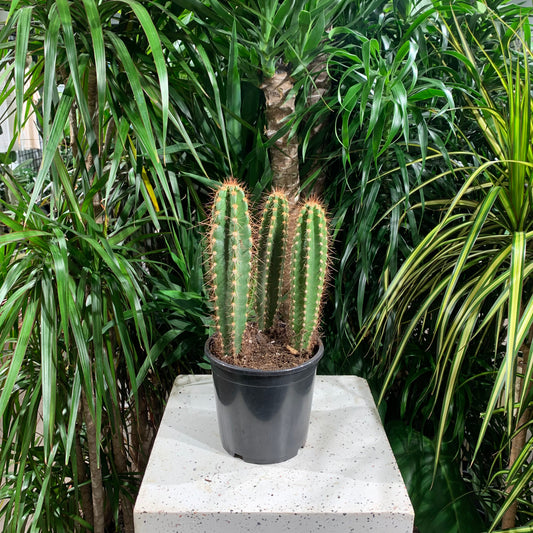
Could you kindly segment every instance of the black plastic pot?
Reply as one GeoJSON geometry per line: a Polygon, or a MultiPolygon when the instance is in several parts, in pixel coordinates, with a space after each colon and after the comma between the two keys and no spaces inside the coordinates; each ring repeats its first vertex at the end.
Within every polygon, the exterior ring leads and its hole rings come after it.
{"type": "Polygon", "coordinates": [[[205,352],[211,363],[215,392],[218,421],[221,439],[224,448],[230,455],[240,457],[246,462],[261,464],[279,463],[295,456],[306,441],[308,430],[316,368],[324,352],[322,342],[313,358],[298,367],[288,369],[269,371],[245,368],[225,363],[214,356],[210,350],[210,338],[205,345],[205,352]]]}

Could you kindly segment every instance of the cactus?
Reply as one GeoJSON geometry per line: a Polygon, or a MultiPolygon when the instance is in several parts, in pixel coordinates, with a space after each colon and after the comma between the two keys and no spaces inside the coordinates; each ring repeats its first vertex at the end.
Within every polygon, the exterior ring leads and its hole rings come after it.
{"type": "Polygon", "coordinates": [[[316,200],[309,200],[301,209],[298,216],[291,252],[290,283],[290,325],[293,337],[292,342],[294,348],[300,352],[310,351],[315,333],[318,325],[322,296],[324,290],[327,267],[328,238],[325,210],[316,200]]]}
{"type": "Polygon", "coordinates": [[[288,249],[289,203],[283,192],[273,192],[266,201],[258,234],[257,256],[252,257],[252,232],[246,194],[236,182],[231,180],[223,184],[216,193],[210,217],[210,230],[208,236],[208,249],[211,278],[211,289],[213,298],[216,324],[224,356],[236,358],[241,350],[243,336],[249,316],[249,304],[252,300],[252,261],[254,265],[254,306],[258,329],[266,330],[272,326],[279,311],[284,278],[288,278],[290,315],[288,320],[292,347],[302,353],[309,352],[315,340],[326,276],[328,243],[326,216],[323,207],[315,200],[307,201],[299,212],[290,253],[288,249]],[[288,276],[284,276],[284,259],[287,254],[291,256],[288,276]]]}
{"type": "Polygon", "coordinates": [[[246,196],[243,190],[236,182],[228,181],[220,187],[215,196],[211,214],[209,241],[209,251],[211,270],[211,283],[217,329],[221,338],[224,355],[234,357],[239,354],[248,315],[248,304],[251,279],[252,247],[252,233],[246,196]]]}
{"type": "Polygon", "coordinates": [[[264,207],[258,238],[256,266],[256,278],[255,306],[257,325],[262,330],[272,327],[275,317],[279,310],[282,288],[284,262],[287,246],[289,207],[288,199],[284,193],[275,191],[268,197],[264,207]]]}

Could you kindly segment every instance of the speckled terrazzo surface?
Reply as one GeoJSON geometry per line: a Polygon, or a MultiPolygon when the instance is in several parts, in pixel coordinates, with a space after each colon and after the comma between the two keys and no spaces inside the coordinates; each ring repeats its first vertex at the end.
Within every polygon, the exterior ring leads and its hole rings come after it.
{"type": "Polygon", "coordinates": [[[210,376],[179,376],[174,385],[141,487],[135,508],[135,533],[242,533],[256,531],[263,533],[293,532],[297,533],[336,532],[412,533],[414,515],[409,499],[366,382],[355,376],[316,376],[310,429],[306,446],[293,459],[276,465],[253,465],[229,456],[223,449],[219,440],[212,380],[210,376]]]}

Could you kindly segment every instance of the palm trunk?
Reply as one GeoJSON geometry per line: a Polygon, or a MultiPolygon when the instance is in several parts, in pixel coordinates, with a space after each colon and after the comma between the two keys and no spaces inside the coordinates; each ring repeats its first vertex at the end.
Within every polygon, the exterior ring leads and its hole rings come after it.
{"type": "MultiPolygon", "coordinates": [[[[299,201],[300,187],[298,152],[298,138],[288,132],[276,139],[269,152],[273,179],[273,186],[283,190],[287,193],[289,200],[293,205],[299,201]]],[[[267,139],[272,139],[278,135],[280,130],[287,124],[288,120],[295,110],[295,97],[291,93],[294,86],[293,81],[288,73],[283,70],[279,70],[271,77],[265,79],[261,87],[264,93],[266,102],[266,120],[267,124],[266,133],[267,139]]]]}
{"type": "MultiPolygon", "coordinates": [[[[327,71],[327,55],[321,54],[313,60],[309,66],[309,73],[314,77],[312,90],[310,90],[306,103],[307,107],[309,108],[322,101],[331,88],[331,81],[327,71]]],[[[314,151],[313,156],[314,160],[307,174],[306,179],[316,174],[316,177],[310,192],[315,195],[320,196],[323,194],[326,180],[326,176],[321,158],[323,151],[323,146],[321,143],[314,151]]],[[[329,116],[322,117],[312,126],[310,134],[310,140],[319,138],[330,124],[329,116]]]]}

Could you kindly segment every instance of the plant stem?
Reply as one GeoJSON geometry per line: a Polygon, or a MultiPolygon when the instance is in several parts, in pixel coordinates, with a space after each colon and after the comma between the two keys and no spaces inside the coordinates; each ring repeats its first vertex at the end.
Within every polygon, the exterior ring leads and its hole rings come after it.
{"type": "MultiPolygon", "coordinates": [[[[98,131],[98,118],[97,95],[97,84],[96,67],[91,66],[88,71],[88,102],[89,114],[91,118],[93,130],[97,133],[98,131]]],[[[100,139],[97,138],[97,139],[100,144],[100,139]]]]}
{"type": "Polygon", "coordinates": [[[116,130],[115,120],[111,117],[107,126],[104,144],[101,150],[102,154],[106,155],[108,151],[115,136],[116,130]]]}
{"type": "MultiPolygon", "coordinates": [[[[78,127],[76,109],[76,104],[73,104],[70,109],[69,113],[70,143],[70,147],[72,152],[72,156],[75,161],[78,155],[78,127]]],[[[60,67],[59,72],[60,78],[62,83],[66,85],[68,78],[68,76],[64,67],[60,67]]]]}
{"type": "MultiPolygon", "coordinates": [[[[117,472],[120,474],[127,474],[129,471],[123,437],[123,427],[121,421],[120,413],[118,405],[113,408],[114,423],[111,431],[113,455],[117,472]]],[[[129,498],[121,491],[119,497],[122,510],[122,514],[124,522],[123,533],[134,533],[133,512],[133,507],[129,498]]]]}
{"type": "Polygon", "coordinates": [[[101,467],[99,463],[99,455],[97,445],[96,426],[92,417],[84,390],[83,389],[81,394],[82,398],[83,414],[86,427],[89,457],[89,462],[91,478],[92,494],[92,502],[94,521],[93,519],[93,533],[105,533],[105,501],[101,467]]]}
{"type": "MultiPolygon", "coordinates": [[[[511,447],[508,468],[509,472],[524,448],[526,440],[527,429],[527,425],[531,418],[532,414],[532,410],[528,408],[523,411],[518,421],[517,428],[521,428],[511,440],[511,447]]],[[[503,516],[502,521],[502,529],[511,529],[515,527],[518,507],[518,501],[514,501],[509,507],[503,516]]],[[[527,341],[521,346],[522,357],[518,364],[520,367],[520,373],[523,375],[527,367],[529,357],[532,332],[531,332],[527,341]]],[[[523,386],[525,386],[523,377],[517,375],[517,381],[515,389],[517,404],[522,396],[523,386]]],[[[514,486],[510,484],[506,488],[506,495],[510,494],[514,486]]],[[[530,383],[527,388],[531,388],[530,383]]]]}
{"type": "Polygon", "coordinates": [[[75,104],[71,108],[69,113],[70,135],[70,145],[73,159],[76,159],[78,155],[78,144],[77,146],[78,129],[75,104]]]}
{"type": "Polygon", "coordinates": [[[80,436],[82,424],[82,406],[80,403],[76,425],[75,447],[77,470],[77,478],[80,494],[80,504],[84,519],[92,526],[94,521],[92,503],[91,486],[90,486],[86,471],[86,465],[84,459],[80,436]]]}
{"type": "Polygon", "coordinates": [[[155,437],[155,432],[150,431],[152,427],[149,421],[148,414],[148,404],[144,390],[144,387],[141,386],[138,391],[137,398],[137,406],[135,411],[132,415],[131,433],[132,437],[133,460],[135,464],[135,469],[139,472],[144,472],[146,468],[153,441],[155,437]]]}

